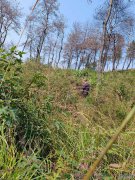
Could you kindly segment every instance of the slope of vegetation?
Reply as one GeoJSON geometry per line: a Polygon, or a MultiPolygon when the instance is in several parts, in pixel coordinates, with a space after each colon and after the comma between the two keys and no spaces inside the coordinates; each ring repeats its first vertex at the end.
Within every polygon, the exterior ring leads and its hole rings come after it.
{"type": "MultiPolygon", "coordinates": [[[[135,75],[135,71],[112,72],[104,73],[100,85],[97,84],[97,76],[96,72],[89,70],[84,70],[80,71],[55,69],[31,61],[24,63],[21,62],[22,52],[17,52],[13,47],[8,54],[1,49],[0,64],[0,179],[14,180],[23,179],[81,179],[86,172],[88,168],[95,160],[108,141],[115,132],[117,128],[135,103],[135,83],[134,79],[135,75]],[[89,95],[85,99],[81,96],[78,88],[86,78],[91,84],[91,90],[89,95]]],[[[118,139],[105,157],[95,173],[92,179],[104,179],[108,177],[111,179],[118,179],[128,177],[133,178],[135,175],[135,123],[134,119],[121,134],[118,139]]]]}

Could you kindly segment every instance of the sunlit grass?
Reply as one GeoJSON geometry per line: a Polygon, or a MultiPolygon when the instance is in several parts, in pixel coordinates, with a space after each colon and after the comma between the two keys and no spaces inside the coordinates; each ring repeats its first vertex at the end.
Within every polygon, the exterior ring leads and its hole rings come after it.
{"type": "MultiPolygon", "coordinates": [[[[19,79],[10,93],[11,102],[10,104],[11,108],[10,113],[6,111],[0,111],[0,121],[2,122],[0,128],[0,175],[1,179],[76,179],[81,179],[88,169],[89,166],[94,162],[97,157],[121,123],[134,104],[135,90],[134,92],[135,83],[134,79],[135,71],[120,72],[112,73],[105,73],[97,93],[97,74],[89,70],[78,71],[70,70],[64,70],[48,68],[42,65],[31,62],[22,65],[22,72],[18,76],[19,79]],[[85,77],[91,84],[91,90],[89,96],[83,99],[76,85],[81,85],[85,77]],[[7,118],[11,118],[11,109],[15,119],[14,123],[7,127],[7,118]]],[[[132,121],[121,134],[101,163],[94,175],[93,179],[103,179],[108,176],[113,179],[117,179],[121,176],[134,175],[135,161],[135,132],[135,121],[132,121]]],[[[10,78],[10,72],[7,78],[11,84],[15,80],[10,78]]]]}

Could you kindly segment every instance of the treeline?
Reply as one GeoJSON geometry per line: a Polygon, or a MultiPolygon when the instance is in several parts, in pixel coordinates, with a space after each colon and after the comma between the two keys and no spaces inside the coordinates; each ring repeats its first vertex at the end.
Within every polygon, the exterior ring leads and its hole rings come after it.
{"type": "MultiPolygon", "coordinates": [[[[105,0],[102,6],[98,8],[95,14],[95,19],[93,25],[90,23],[86,23],[82,24],[78,22],[75,22],[69,34],[65,36],[66,28],[66,23],[64,18],[62,14],[60,13],[58,0],[41,0],[37,5],[34,11],[31,15],[26,18],[27,26],[25,32],[25,41],[21,42],[21,46],[22,50],[27,52],[28,56],[28,59],[39,61],[48,65],[49,66],[58,67],[79,69],[86,68],[90,68],[101,71],[108,70],[127,69],[135,67],[135,51],[134,30],[134,26],[135,22],[134,15],[131,11],[131,7],[134,3],[127,0],[105,0]]],[[[7,0],[0,0],[0,47],[7,47],[8,32],[13,31],[18,33],[21,28],[21,18],[22,14],[19,5],[16,4],[7,0]]]]}

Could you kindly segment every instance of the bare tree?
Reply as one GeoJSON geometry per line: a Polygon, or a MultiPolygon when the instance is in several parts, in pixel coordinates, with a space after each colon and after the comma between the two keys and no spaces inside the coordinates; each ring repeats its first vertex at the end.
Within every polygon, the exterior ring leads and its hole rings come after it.
{"type": "Polygon", "coordinates": [[[32,42],[32,48],[34,51],[34,56],[37,56],[35,57],[38,61],[40,59],[43,48],[48,35],[54,31],[54,26],[53,28],[54,22],[58,16],[58,4],[57,0],[41,0],[36,7],[33,14],[29,17],[27,19],[29,25],[27,28],[27,36],[28,42],[32,42]]]}
{"type": "Polygon", "coordinates": [[[56,67],[58,67],[61,60],[63,49],[64,42],[65,32],[66,25],[65,22],[64,17],[62,16],[58,24],[59,38],[59,42],[57,43],[56,54],[55,63],[56,67]]]}
{"type": "Polygon", "coordinates": [[[107,36],[108,31],[107,28],[109,20],[110,19],[113,7],[114,0],[110,0],[109,2],[109,6],[108,6],[106,10],[105,8],[105,12],[101,10],[99,13],[99,14],[103,14],[102,19],[103,17],[102,21],[103,19],[103,28],[102,37],[103,37],[101,41],[102,45],[101,44],[100,56],[99,61],[100,65],[99,63],[99,69],[100,67],[99,71],[103,71],[105,62],[104,55],[104,51],[106,50],[106,46],[108,39],[108,34],[107,36]]]}
{"type": "Polygon", "coordinates": [[[102,34],[102,43],[100,55],[100,59],[101,67],[100,71],[102,71],[104,70],[107,59],[107,54],[109,51],[109,47],[111,42],[110,39],[116,34],[121,33],[121,35],[125,36],[131,32],[133,28],[134,23],[134,19],[131,13],[128,12],[130,6],[128,5],[131,4],[127,1],[117,0],[111,0],[109,1],[107,0],[103,6],[98,12],[97,15],[97,19],[101,21],[103,23],[102,34]]]}
{"type": "Polygon", "coordinates": [[[16,5],[12,0],[12,2],[8,0],[0,0],[0,47],[3,46],[7,38],[8,32],[12,30],[13,31],[17,33],[19,32],[20,28],[20,22],[21,12],[18,5],[16,5]]]}
{"type": "Polygon", "coordinates": [[[127,65],[127,68],[125,69],[129,69],[130,66],[132,62],[135,62],[135,41],[131,41],[133,42],[129,43],[127,50],[127,58],[129,61],[127,65]]]}
{"type": "Polygon", "coordinates": [[[123,50],[125,45],[124,37],[121,35],[117,33],[116,34],[112,34],[110,40],[109,39],[109,44],[107,50],[108,50],[106,54],[106,62],[109,61],[110,63],[111,65],[112,63],[112,71],[116,70],[118,68],[120,61],[122,57],[123,50]]]}
{"type": "Polygon", "coordinates": [[[65,24],[63,16],[60,16],[60,17],[55,20],[57,21],[54,21],[54,32],[56,32],[55,35],[55,39],[53,44],[52,53],[51,64],[56,64],[56,60],[57,62],[57,66],[59,63],[61,54],[63,43],[64,36],[65,24]],[[58,60],[57,59],[55,56],[57,56],[58,51],[59,51],[58,60]],[[59,49],[60,47],[60,51],[59,49]]]}
{"type": "Polygon", "coordinates": [[[39,25],[38,30],[40,30],[40,34],[38,39],[37,52],[36,58],[39,59],[40,57],[41,52],[43,47],[43,45],[45,41],[45,39],[47,35],[48,31],[51,26],[53,18],[57,16],[58,5],[57,0],[45,0],[40,3],[39,2],[39,6],[37,10],[39,14],[38,20],[40,21],[40,27],[39,25]]]}
{"type": "Polygon", "coordinates": [[[94,26],[93,29],[91,25],[87,23],[87,24],[74,23],[73,26],[72,30],[68,36],[67,41],[65,44],[64,53],[64,57],[66,62],[67,60],[67,67],[70,68],[72,64],[72,68],[79,69],[83,66],[83,67],[88,68],[95,67],[97,62],[97,55],[100,47],[99,40],[100,37],[98,32],[94,26]]]}
{"type": "Polygon", "coordinates": [[[37,60],[43,61],[49,65],[59,64],[59,63],[61,56],[62,49],[64,37],[65,23],[63,16],[60,14],[59,9],[59,5],[57,1],[58,0],[41,0],[37,6],[34,12],[31,16],[27,18],[27,21],[29,21],[27,29],[27,39],[25,47],[30,50],[30,58],[33,57],[37,60]]]}

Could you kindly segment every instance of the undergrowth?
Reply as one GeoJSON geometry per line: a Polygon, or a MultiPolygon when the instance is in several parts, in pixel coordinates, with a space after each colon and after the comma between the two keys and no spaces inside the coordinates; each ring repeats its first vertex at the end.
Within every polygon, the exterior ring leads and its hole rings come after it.
{"type": "MultiPolygon", "coordinates": [[[[112,72],[104,73],[101,82],[97,87],[97,73],[88,69],[80,71],[49,68],[36,62],[30,61],[23,63],[21,59],[23,54],[22,52],[18,52],[14,46],[9,52],[2,49],[0,51],[0,179],[14,180],[25,179],[81,179],[101,151],[114,133],[135,103],[135,90],[134,92],[135,83],[134,79],[135,75],[135,71],[112,72]],[[80,91],[78,87],[82,84],[83,79],[87,79],[91,85],[91,89],[89,94],[85,99],[80,95],[80,91]]],[[[132,121],[118,139],[105,157],[95,173],[92,179],[117,179],[129,177],[134,180],[135,174],[135,121],[132,121]]]]}

